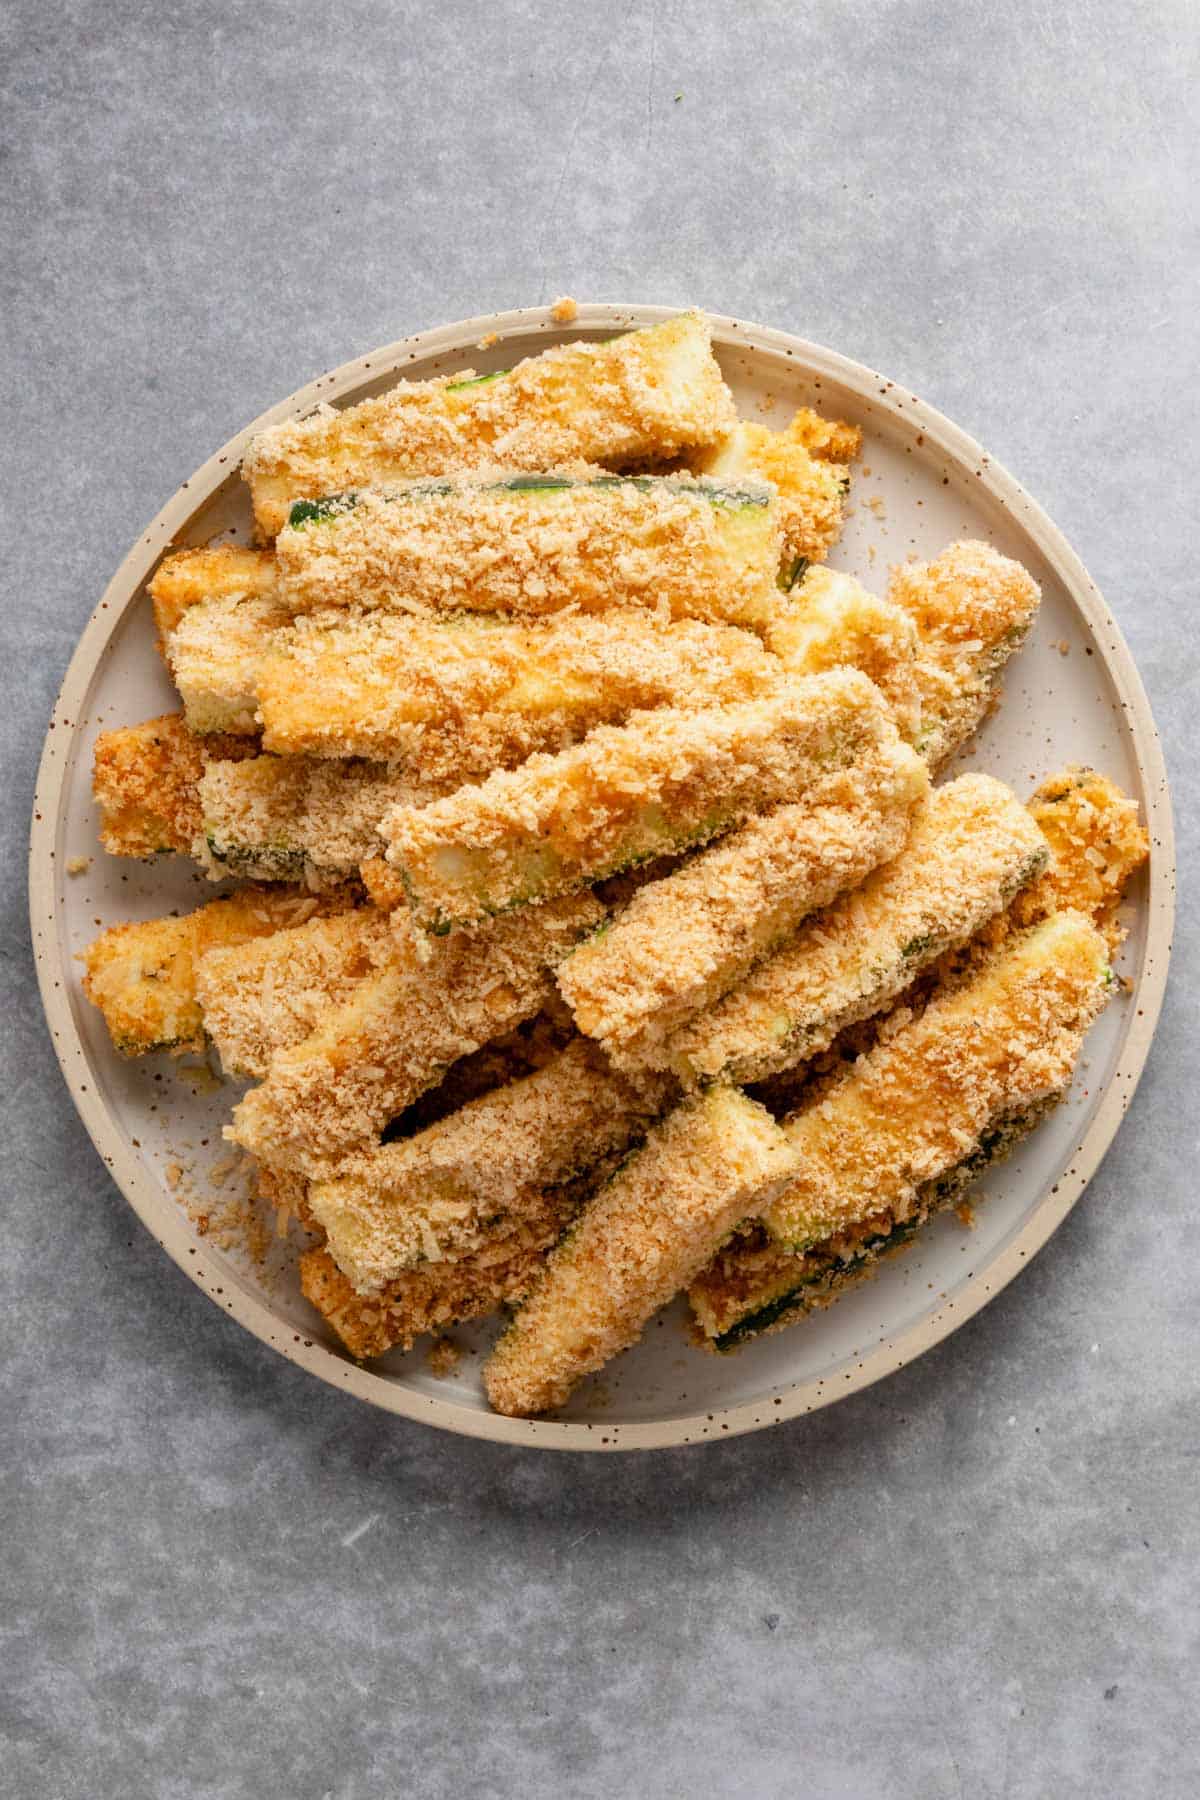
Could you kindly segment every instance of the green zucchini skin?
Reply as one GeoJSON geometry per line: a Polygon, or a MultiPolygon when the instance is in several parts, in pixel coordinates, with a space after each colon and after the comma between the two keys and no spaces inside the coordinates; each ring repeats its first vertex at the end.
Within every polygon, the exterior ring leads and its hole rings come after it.
{"type": "MultiPolygon", "coordinates": [[[[632,487],[640,492],[663,491],[678,494],[690,494],[720,508],[735,511],[766,509],[773,495],[767,487],[731,485],[710,480],[684,481],[670,477],[606,475],[583,480],[563,475],[528,473],[476,485],[479,493],[553,493],[580,490],[606,491],[632,487]]],[[[356,489],[315,499],[303,499],[292,503],[287,524],[293,530],[330,522],[354,509],[360,499],[356,489]]],[[[385,493],[387,501],[396,502],[442,496],[471,489],[472,484],[441,480],[416,482],[385,493]]]]}

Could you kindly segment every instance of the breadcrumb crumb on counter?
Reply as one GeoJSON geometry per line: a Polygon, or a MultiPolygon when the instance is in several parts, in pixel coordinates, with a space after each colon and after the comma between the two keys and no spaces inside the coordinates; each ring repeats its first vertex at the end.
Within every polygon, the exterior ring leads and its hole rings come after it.
{"type": "Polygon", "coordinates": [[[645,1143],[586,1206],[573,1228],[554,1249],[529,1296],[498,1343],[483,1373],[489,1400],[497,1412],[526,1417],[561,1405],[579,1381],[638,1339],[651,1315],[691,1282],[739,1220],[769,1199],[787,1179],[792,1157],[784,1135],[766,1110],[733,1089],[716,1089],[679,1107],[651,1131],[645,1143]]]}

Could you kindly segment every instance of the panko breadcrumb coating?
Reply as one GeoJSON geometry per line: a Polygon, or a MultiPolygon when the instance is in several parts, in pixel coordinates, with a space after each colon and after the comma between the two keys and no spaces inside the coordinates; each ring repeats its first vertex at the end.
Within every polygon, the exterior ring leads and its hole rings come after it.
{"type": "Polygon", "coordinates": [[[181,714],[173,713],[99,734],[94,747],[93,793],[101,811],[99,838],[110,855],[145,857],[167,852],[190,854],[201,828],[202,814],[198,787],[208,762],[213,757],[237,758],[254,752],[254,745],[234,736],[199,739],[189,730],[181,714]]]}
{"type": "Polygon", "coordinates": [[[264,1077],[275,1052],[308,1037],[331,1007],[342,1004],[365,977],[384,968],[395,956],[395,938],[389,916],[371,908],[361,908],[333,917],[317,917],[259,941],[208,950],[200,959],[195,989],[208,1032],[218,1050],[225,1073],[264,1077]]]}
{"type": "Polygon", "coordinates": [[[553,348],[496,375],[477,377],[469,369],[451,377],[418,383],[400,382],[381,396],[338,411],[323,406],[307,418],[272,428],[256,438],[243,462],[259,532],[269,538],[282,528],[293,500],[325,496],[351,485],[380,485],[424,475],[487,467],[545,470],[581,460],[620,466],[667,460],[685,450],[715,442],[735,422],[734,406],[711,351],[711,329],[702,314],[694,312],[602,343],[579,343],[553,348]]]}
{"type": "Polygon", "coordinates": [[[1040,590],[1024,567],[977,540],[955,542],[933,562],[903,564],[892,571],[886,597],[909,614],[918,628],[923,652],[918,677],[921,694],[921,727],[917,747],[935,770],[972,734],[993,704],[1004,665],[1023,641],[1040,602],[1040,590]]]}
{"type": "Polygon", "coordinates": [[[769,616],[776,590],[782,540],[773,487],[748,476],[736,486],[690,475],[580,478],[563,474],[425,481],[386,490],[364,489],[295,507],[276,542],[282,600],[295,614],[351,606],[415,613],[422,611],[504,613],[535,618],[570,608],[588,613],[638,606],[669,615],[752,627],[769,616]]]}
{"type": "Polygon", "coordinates": [[[613,1060],[629,1068],[665,1063],[670,1034],[711,1007],[805,918],[900,852],[908,836],[914,809],[928,793],[928,775],[922,760],[893,731],[889,739],[865,747],[859,762],[816,783],[805,799],[755,818],[663,879],[640,889],[622,915],[574,952],[559,969],[559,984],[581,1031],[599,1040],[613,1060]]]}
{"type": "Polygon", "coordinates": [[[250,736],[258,734],[258,692],[260,665],[274,637],[291,619],[273,596],[231,592],[189,606],[165,645],[166,663],[182,698],[189,727],[197,733],[227,732],[250,736]]]}
{"type": "Polygon", "coordinates": [[[393,960],[377,973],[365,977],[343,1003],[330,1007],[309,1037],[274,1054],[264,1083],[250,1091],[236,1108],[227,1135],[269,1166],[297,1169],[316,1177],[332,1173],[331,1160],[372,1141],[389,1121],[437,1081],[448,1066],[544,1008],[553,990],[552,968],[601,916],[599,904],[587,894],[557,901],[493,923],[472,935],[461,934],[429,944],[412,929],[395,937],[393,960]]]}
{"type": "Polygon", "coordinates": [[[816,781],[857,762],[871,745],[896,736],[880,693],[856,670],[790,682],[761,699],[717,710],[684,713],[669,709],[635,716],[625,727],[598,727],[580,744],[555,756],[537,755],[516,771],[495,773],[485,782],[425,806],[399,806],[380,825],[389,863],[402,874],[415,914],[428,928],[442,929],[583,885],[664,852],[702,844],[757,812],[798,799],[816,781]]]}
{"type": "Polygon", "coordinates": [[[911,743],[920,737],[921,699],[919,673],[922,651],[916,623],[903,609],[870,593],[859,581],[839,571],[818,567],[811,569],[787,599],[781,596],[762,635],[768,648],[779,657],[790,675],[814,675],[843,665],[858,668],[876,684],[888,702],[900,733],[911,743]]]}
{"type": "Polygon", "coordinates": [[[1111,994],[1113,982],[1105,939],[1083,915],[1064,911],[1009,939],[960,985],[934,999],[919,1018],[895,1031],[785,1126],[798,1165],[785,1191],[762,1215],[771,1238],[797,1253],[885,1207],[901,1223],[917,1203],[917,1187],[955,1167],[999,1116],[1025,1108],[1059,1090],[1071,1075],[1086,1031],[1111,994]]]}
{"type": "Polygon", "coordinates": [[[1013,1152],[1061,1100],[1063,1089],[1030,1106],[996,1120],[973,1150],[943,1176],[921,1184],[901,1223],[889,1207],[858,1221],[798,1256],[774,1243],[761,1225],[747,1226],[729,1241],[688,1290],[699,1345],[707,1350],[730,1352],[757,1336],[777,1333],[811,1312],[830,1306],[850,1287],[873,1275],[883,1260],[907,1248],[929,1218],[957,1204],[984,1172],[1013,1152]]]}
{"type": "Polygon", "coordinates": [[[262,755],[239,761],[210,758],[198,783],[199,820],[191,850],[214,881],[233,873],[262,880],[305,880],[316,886],[353,876],[362,861],[380,848],[377,832],[380,821],[397,803],[428,798],[431,789],[393,773],[387,764],[262,755]]]}
{"type": "Polygon", "coordinates": [[[1029,811],[1053,850],[1052,863],[1033,887],[1013,907],[1016,923],[1029,922],[1057,909],[1072,908],[1090,915],[1115,950],[1126,935],[1114,915],[1129,880],[1150,855],[1149,836],[1139,821],[1137,803],[1108,779],[1089,768],[1073,765],[1042,783],[1029,801],[1029,811]]]}
{"type": "Polygon", "coordinates": [[[277,577],[273,554],[232,544],[227,544],[174,551],[163,560],[148,585],[161,646],[165,646],[188,609],[202,603],[231,596],[247,596],[263,599],[273,599],[277,577]]]}
{"type": "Polygon", "coordinates": [[[484,615],[423,618],[355,614],[300,620],[261,657],[256,680],[265,749],[272,752],[397,760],[414,779],[427,781],[515,766],[537,751],[557,752],[601,723],[616,723],[640,708],[733,701],[762,692],[779,679],[779,665],[751,632],[694,621],[666,622],[645,611],[622,610],[600,615],[558,615],[537,623],[484,615]]]}
{"type": "Polygon", "coordinates": [[[579,1381],[637,1340],[652,1314],[690,1283],[752,1204],[763,1204],[788,1177],[792,1158],[784,1134],[764,1108],[732,1089],[717,1089],[682,1105],[652,1129],[645,1143],[589,1202],[570,1232],[554,1247],[532,1291],[497,1344],[483,1374],[491,1406],[510,1416],[528,1416],[561,1405],[579,1381]]]}
{"type": "Polygon", "coordinates": [[[543,1267],[546,1255],[577,1211],[582,1193],[570,1185],[542,1194],[520,1214],[507,1219],[481,1247],[462,1260],[426,1264],[403,1273],[378,1293],[366,1297],[358,1295],[325,1248],[310,1250],[300,1257],[301,1290],[335,1331],[350,1354],[359,1359],[376,1358],[392,1348],[410,1349],[417,1336],[498,1311],[501,1307],[518,1303],[543,1267]]]}
{"type": "Polygon", "coordinates": [[[844,464],[858,453],[858,435],[849,427],[820,419],[806,410],[783,432],[775,432],[760,424],[740,420],[717,447],[702,457],[688,459],[705,474],[722,481],[759,477],[772,483],[778,493],[778,513],[783,535],[783,565],[789,579],[806,563],[823,561],[842,531],[844,501],[850,484],[844,464]],[[836,445],[849,454],[835,458],[815,454],[809,445],[823,438],[820,427],[826,427],[825,446],[836,445]]]}
{"type": "Polygon", "coordinates": [[[125,1057],[165,1050],[177,1055],[203,1050],[207,1038],[198,971],[206,954],[220,946],[238,946],[261,940],[347,903],[344,895],[331,894],[320,899],[293,889],[247,887],[228,897],[218,899],[184,916],[117,925],[100,934],[84,953],[83,992],[102,1013],[115,1048],[125,1057]]]}
{"type": "MultiPolygon", "coordinates": [[[[663,1059],[689,1086],[713,1079],[753,1083],[826,1049],[846,1026],[880,1011],[938,956],[969,939],[1047,865],[1050,850],[1030,814],[1003,784],[983,774],[967,774],[933,792],[896,858],[799,929],[791,941],[757,967],[717,1005],[675,1033],[667,1042],[663,1059]]],[[[565,965],[559,980],[566,980],[581,950],[565,965]]]]}
{"type": "Polygon", "coordinates": [[[311,1183],[307,1200],[313,1217],[325,1231],[331,1255],[359,1293],[373,1293],[416,1263],[456,1260],[473,1253],[504,1219],[543,1207],[542,1191],[581,1175],[605,1157],[624,1151],[648,1126],[667,1098],[668,1084],[662,1079],[636,1084],[612,1071],[595,1047],[577,1039],[543,1069],[491,1092],[415,1136],[343,1160],[333,1178],[311,1183]]]}

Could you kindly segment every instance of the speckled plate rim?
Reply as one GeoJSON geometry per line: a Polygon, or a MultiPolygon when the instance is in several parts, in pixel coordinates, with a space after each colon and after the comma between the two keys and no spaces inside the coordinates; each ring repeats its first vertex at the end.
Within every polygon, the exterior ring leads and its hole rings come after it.
{"type": "MultiPolygon", "coordinates": [[[[162,555],[220,490],[237,482],[239,463],[254,433],[403,371],[408,364],[474,347],[485,334],[526,341],[564,329],[545,306],[482,316],[413,335],[322,375],[250,423],[184,483],[126,555],[81,635],[53,711],[36,784],[30,848],[31,930],[41,996],[55,1049],[74,1104],[101,1157],[133,1210],[185,1274],[255,1336],[327,1383],[393,1413],[471,1437],[560,1450],[607,1451],[669,1447],[724,1438],[782,1422],[864,1389],[943,1340],[1003,1289],[1050,1237],[1083,1192],[1116,1133],[1147,1058],[1165,987],[1174,909],[1174,832],[1165,765],[1147,697],[1119,628],[1079,558],[1044,512],[972,438],[905,388],[821,346],[770,328],[710,313],[715,337],[723,346],[785,357],[812,374],[840,383],[874,409],[915,431],[1019,521],[1089,626],[1126,718],[1145,789],[1146,821],[1152,840],[1146,943],[1138,978],[1139,1008],[1130,1018],[1112,1078],[1066,1172],[1042,1193],[1017,1235],[946,1302],[863,1357],[838,1385],[812,1379],[781,1387],[775,1394],[708,1413],[633,1423],[509,1419],[404,1388],[318,1342],[303,1339],[245,1284],[231,1288],[229,1268],[205,1272],[191,1225],[124,1138],[101,1099],[70,1005],[67,955],[54,872],[80,715],[106,648],[162,555]]],[[[571,324],[580,331],[622,328],[669,318],[678,307],[588,303],[571,324]]]]}

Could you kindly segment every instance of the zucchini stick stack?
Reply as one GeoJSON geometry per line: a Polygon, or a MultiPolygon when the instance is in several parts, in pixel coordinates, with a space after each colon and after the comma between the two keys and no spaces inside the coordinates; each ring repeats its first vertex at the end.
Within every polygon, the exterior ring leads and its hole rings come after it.
{"type": "Polygon", "coordinates": [[[567,345],[503,371],[413,384],[262,433],[244,463],[261,543],[175,551],[150,583],[159,639],[184,712],[101,734],[94,773],[103,844],[116,855],[188,854],[212,877],[255,882],[184,916],[110,929],[86,952],[84,985],[123,1055],[215,1047],[225,1072],[252,1080],[225,1135],[257,1158],[261,1195],[314,1236],[300,1263],[301,1288],[353,1356],[376,1356],[457,1321],[517,1307],[484,1373],[492,1406],[519,1415],[560,1405],[673,1295],[688,1289],[700,1339],[723,1351],[825,1304],[904,1242],[1034,1126],[1067,1088],[1085,1030],[1112,991],[1117,898],[1146,852],[1134,805],[1095,772],[1072,770],[1044,785],[1028,808],[983,774],[929,785],[980,724],[1039,604],[1028,573],[980,542],[896,570],[883,597],[823,563],[840,530],[858,431],[803,409],[782,433],[737,419],[701,316],[692,313],[605,344],[567,345]]]}

